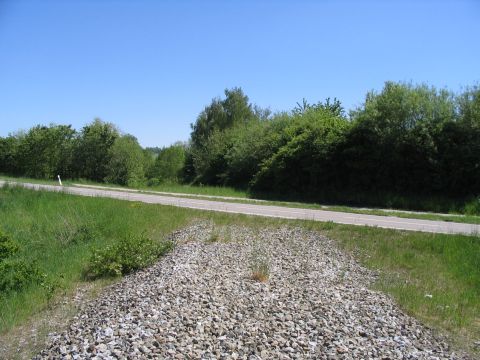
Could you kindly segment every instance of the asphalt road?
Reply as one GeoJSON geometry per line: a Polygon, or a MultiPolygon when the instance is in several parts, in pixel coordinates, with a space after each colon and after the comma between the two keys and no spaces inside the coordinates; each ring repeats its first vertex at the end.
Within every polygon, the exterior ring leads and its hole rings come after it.
{"type": "MultiPolygon", "coordinates": [[[[450,222],[402,218],[391,216],[382,216],[358,214],[321,210],[293,208],[267,205],[237,203],[185,198],[142,193],[99,189],[72,186],[64,187],[50,185],[27,183],[16,183],[15,184],[28,188],[37,190],[60,191],[76,195],[95,197],[104,197],[155,204],[169,205],[194,209],[260,216],[293,219],[311,220],[324,222],[331,221],[335,223],[386,228],[392,229],[452,234],[480,234],[480,225],[450,222]]],[[[1,185],[9,181],[0,181],[1,185]]]]}

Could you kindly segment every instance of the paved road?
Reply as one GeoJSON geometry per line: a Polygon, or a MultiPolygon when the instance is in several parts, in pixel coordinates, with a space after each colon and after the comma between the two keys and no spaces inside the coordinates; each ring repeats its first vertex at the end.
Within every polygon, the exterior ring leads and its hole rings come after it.
{"type": "MultiPolygon", "coordinates": [[[[331,221],[337,223],[354,225],[371,226],[385,228],[426,232],[437,233],[480,234],[480,225],[449,222],[402,218],[390,216],[379,216],[320,210],[292,208],[266,205],[235,203],[165,196],[149,194],[110,190],[104,190],[74,186],[64,187],[49,185],[26,183],[15,183],[24,187],[37,190],[58,191],[63,191],[71,194],[94,197],[105,197],[131,201],[137,201],[147,203],[177,206],[194,209],[253,215],[271,217],[320,221],[331,221]]],[[[7,181],[0,181],[1,186],[7,181]]]]}

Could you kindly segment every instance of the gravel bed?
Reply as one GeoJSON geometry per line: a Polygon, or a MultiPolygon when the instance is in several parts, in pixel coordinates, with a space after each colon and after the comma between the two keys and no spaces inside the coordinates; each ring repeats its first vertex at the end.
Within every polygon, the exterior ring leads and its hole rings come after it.
{"type": "Polygon", "coordinates": [[[105,289],[97,299],[84,305],[65,332],[58,334],[51,334],[46,348],[35,358],[149,359],[153,358],[182,359],[448,359],[466,358],[452,352],[444,341],[414,319],[403,313],[387,295],[367,289],[376,276],[336,247],[334,242],[314,232],[284,227],[256,231],[245,227],[214,228],[208,223],[198,223],[172,235],[177,244],[175,250],[151,267],[126,277],[120,282],[105,289]],[[265,282],[252,280],[254,270],[269,276],[265,282]]]}

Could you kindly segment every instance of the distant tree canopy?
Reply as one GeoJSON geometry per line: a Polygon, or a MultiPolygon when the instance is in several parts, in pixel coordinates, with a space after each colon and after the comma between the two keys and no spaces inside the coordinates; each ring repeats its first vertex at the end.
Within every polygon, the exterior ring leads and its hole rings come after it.
{"type": "Polygon", "coordinates": [[[159,182],[179,182],[182,178],[182,172],[185,165],[186,149],[184,144],[180,143],[173,144],[174,145],[160,149],[157,154],[158,154],[148,172],[148,178],[155,179],[159,182]]]}
{"type": "Polygon", "coordinates": [[[130,135],[125,135],[116,138],[113,144],[109,150],[107,167],[105,168],[106,174],[104,178],[105,182],[116,183],[122,185],[127,185],[133,187],[141,185],[145,181],[144,156],[143,150],[134,136],[130,135]]]}
{"type": "Polygon", "coordinates": [[[99,119],[95,119],[92,123],[84,127],[78,136],[74,154],[74,161],[76,165],[76,176],[97,181],[103,181],[108,175],[108,168],[112,155],[111,149],[117,139],[120,135],[114,124],[104,122],[99,119]]]}
{"type": "Polygon", "coordinates": [[[289,111],[273,113],[252,103],[240,88],[226,89],[223,98],[215,98],[200,113],[192,126],[191,138],[187,144],[177,143],[171,146],[142,149],[135,137],[120,132],[113,124],[96,119],[78,132],[66,125],[36,126],[27,131],[0,138],[0,172],[41,178],[53,178],[58,174],[66,178],[82,178],[134,186],[144,183],[179,182],[232,186],[246,189],[260,196],[290,197],[319,201],[361,202],[361,198],[374,198],[380,194],[466,198],[480,195],[480,86],[470,87],[458,94],[428,86],[405,83],[386,82],[382,90],[368,92],[363,104],[347,115],[340,101],[335,98],[312,104],[304,100],[289,111]]]}

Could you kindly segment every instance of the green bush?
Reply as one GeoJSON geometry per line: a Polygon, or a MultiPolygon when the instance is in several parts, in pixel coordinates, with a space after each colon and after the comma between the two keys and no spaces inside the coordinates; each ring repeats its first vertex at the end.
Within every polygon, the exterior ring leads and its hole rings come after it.
{"type": "Polygon", "coordinates": [[[23,260],[9,258],[0,262],[0,292],[20,291],[32,283],[41,283],[45,276],[38,268],[34,263],[28,263],[23,260]]]}
{"type": "Polygon", "coordinates": [[[150,265],[158,258],[172,248],[173,244],[170,242],[157,242],[143,235],[134,235],[125,238],[112,245],[108,245],[100,249],[93,249],[90,258],[89,262],[84,272],[84,276],[89,279],[93,279],[103,277],[113,277],[127,274],[150,265]]]}
{"type": "Polygon", "coordinates": [[[466,204],[464,208],[464,213],[470,215],[480,215],[480,197],[476,198],[475,198],[468,202],[466,204]]]}
{"type": "Polygon", "coordinates": [[[153,187],[158,186],[162,184],[162,181],[160,179],[156,178],[150,178],[149,180],[148,178],[146,185],[150,187],[153,187]]]}
{"type": "Polygon", "coordinates": [[[18,253],[19,249],[19,245],[7,235],[0,232],[0,293],[4,293],[12,291],[18,291],[24,288],[28,285],[34,282],[40,283],[43,280],[44,276],[39,270],[35,263],[28,263],[23,260],[15,259],[14,255],[18,253]]]}
{"type": "Polygon", "coordinates": [[[18,252],[19,248],[18,244],[12,240],[6,235],[4,234],[0,231],[0,263],[5,259],[12,256],[13,255],[18,252]]]}

